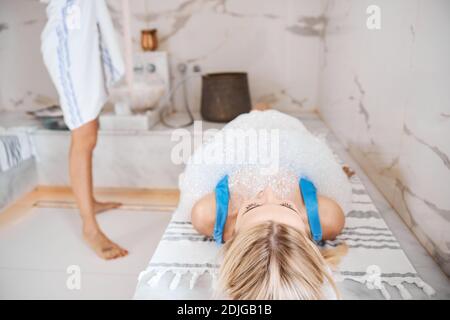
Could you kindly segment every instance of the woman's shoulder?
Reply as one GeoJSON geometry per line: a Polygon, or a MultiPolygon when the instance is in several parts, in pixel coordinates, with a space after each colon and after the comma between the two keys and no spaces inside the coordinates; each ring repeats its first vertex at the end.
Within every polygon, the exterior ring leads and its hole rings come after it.
{"type": "Polygon", "coordinates": [[[202,234],[209,235],[213,232],[211,228],[214,224],[215,218],[215,210],[216,206],[214,194],[215,193],[211,193],[204,196],[197,201],[193,206],[191,212],[191,220],[192,224],[197,231],[202,234]]]}
{"type": "MultiPolygon", "coordinates": [[[[212,236],[214,228],[216,217],[216,201],[214,193],[209,193],[196,202],[192,208],[191,215],[191,221],[194,228],[200,233],[208,236],[212,236]]],[[[234,225],[236,218],[236,212],[229,211],[226,222],[223,236],[225,241],[229,239],[233,232],[234,225]]]]}
{"type": "Polygon", "coordinates": [[[344,226],[345,222],[345,217],[344,213],[342,209],[336,201],[331,198],[325,196],[319,195],[318,198],[318,204],[320,220],[322,228],[323,239],[328,240],[335,239],[337,235],[341,232],[344,226]]]}

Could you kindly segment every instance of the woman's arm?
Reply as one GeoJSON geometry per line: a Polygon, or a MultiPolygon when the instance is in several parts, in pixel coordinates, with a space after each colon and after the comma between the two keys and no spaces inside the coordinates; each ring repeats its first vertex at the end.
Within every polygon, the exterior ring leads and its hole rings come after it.
{"type": "Polygon", "coordinates": [[[339,205],[333,200],[324,196],[318,196],[318,207],[320,220],[322,228],[322,236],[324,240],[331,240],[335,239],[337,235],[339,235],[344,227],[345,221],[345,217],[344,213],[339,205]]]}
{"type": "MultiPolygon", "coordinates": [[[[344,227],[345,221],[345,215],[340,206],[333,200],[324,196],[318,196],[319,214],[320,219],[322,228],[323,238],[325,240],[333,240],[340,234],[344,227]]],[[[347,165],[344,165],[342,168],[349,179],[356,173],[347,165]]]]}
{"type": "MultiPolygon", "coordinates": [[[[211,193],[206,195],[196,202],[191,212],[191,220],[194,227],[199,233],[210,237],[213,236],[214,229],[216,217],[216,206],[215,193],[211,193]]],[[[230,239],[233,234],[236,217],[236,214],[231,213],[229,209],[223,233],[223,240],[226,241],[230,239]]]]}
{"type": "MultiPolygon", "coordinates": [[[[320,219],[322,228],[323,238],[325,240],[334,240],[342,231],[344,227],[345,221],[345,215],[343,211],[339,205],[335,201],[330,198],[323,196],[318,196],[319,214],[320,219]]],[[[349,179],[356,173],[347,165],[344,165],[342,168],[349,179]]]]}
{"type": "Polygon", "coordinates": [[[208,236],[212,236],[214,228],[215,220],[215,213],[216,209],[215,194],[211,193],[206,195],[196,202],[192,209],[191,214],[191,220],[194,227],[199,233],[208,236]]]}

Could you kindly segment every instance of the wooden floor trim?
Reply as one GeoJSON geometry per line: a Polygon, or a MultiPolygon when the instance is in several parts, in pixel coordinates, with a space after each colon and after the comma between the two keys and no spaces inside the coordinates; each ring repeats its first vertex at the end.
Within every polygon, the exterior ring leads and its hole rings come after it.
{"type": "MultiPolygon", "coordinates": [[[[178,204],[179,198],[179,191],[176,189],[157,189],[111,188],[96,188],[94,191],[95,198],[99,201],[113,201],[122,203],[121,208],[126,210],[143,211],[156,211],[173,212],[178,204]]],[[[17,221],[28,213],[33,207],[64,208],[71,208],[76,209],[77,207],[74,195],[70,187],[44,186],[38,186],[32,191],[15,201],[14,203],[3,209],[0,215],[0,225],[17,221]]]]}

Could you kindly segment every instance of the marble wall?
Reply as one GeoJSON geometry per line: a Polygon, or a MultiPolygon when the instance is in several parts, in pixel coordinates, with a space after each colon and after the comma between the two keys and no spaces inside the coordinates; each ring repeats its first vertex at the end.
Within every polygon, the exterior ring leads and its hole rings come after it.
{"type": "Polygon", "coordinates": [[[46,22],[45,5],[36,0],[31,1],[21,0],[17,1],[11,0],[0,0],[0,110],[8,110],[22,108],[33,108],[46,106],[56,102],[56,93],[42,59],[40,52],[40,34],[46,22]]]}
{"type": "Polygon", "coordinates": [[[449,91],[450,73],[450,38],[448,34],[450,27],[450,2],[445,0],[424,1],[420,0],[347,0],[333,1],[322,2],[326,24],[326,29],[322,42],[323,47],[320,71],[319,111],[322,117],[344,144],[422,243],[442,267],[445,272],[450,276],[450,95],[449,91]],[[380,8],[381,26],[379,30],[369,30],[366,26],[367,15],[366,10],[369,5],[376,5],[380,8]]]}
{"type": "MultiPolygon", "coordinates": [[[[316,109],[318,88],[320,37],[324,24],[320,14],[320,2],[308,0],[157,0],[130,0],[131,14],[131,27],[135,53],[140,50],[140,29],[158,28],[160,50],[168,51],[170,57],[172,84],[181,79],[177,67],[179,63],[186,63],[191,73],[194,65],[198,65],[203,73],[226,71],[248,71],[253,103],[260,102],[272,103],[279,109],[293,112],[316,109]]],[[[45,5],[36,0],[0,0],[0,109],[29,108],[39,107],[57,101],[57,96],[43,63],[40,51],[40,34],[46,22],[45,5]]],[[[121,0],[107,0],[118,38],[122,40],[121,0]]],[[[191,107],[199,109],[200,91],[200,78],[188,82],[191,107]]]]}

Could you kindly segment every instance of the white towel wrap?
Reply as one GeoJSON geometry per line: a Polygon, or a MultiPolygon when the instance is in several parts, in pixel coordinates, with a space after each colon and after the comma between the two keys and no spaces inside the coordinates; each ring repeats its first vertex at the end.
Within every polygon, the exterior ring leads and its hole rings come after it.
{"type": "Polygon", "coordinates": [[[119,47],[115,39],[115,31],[106,4],[104,0],[51,0],[47,6],[47,13],[48,21],[41,35],[41,49],[46,67],[58,92],[61,107],[64,113],[65,122],[71,130],[97,118],[108,97],[108,89],[123,77],[124,67],[119,47]]]}

